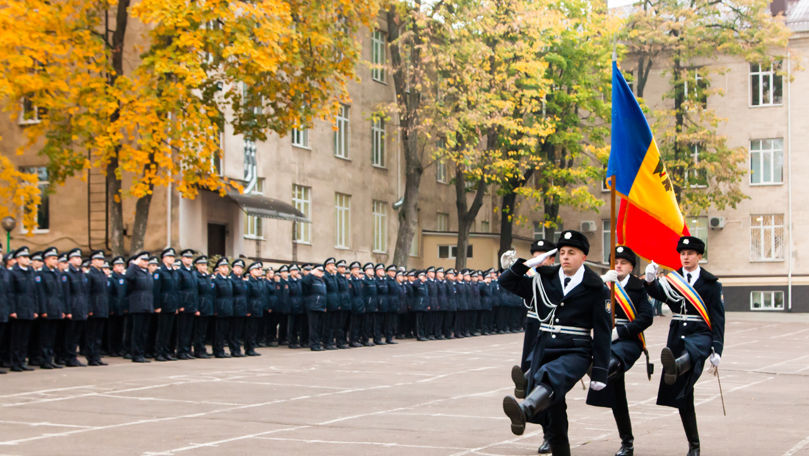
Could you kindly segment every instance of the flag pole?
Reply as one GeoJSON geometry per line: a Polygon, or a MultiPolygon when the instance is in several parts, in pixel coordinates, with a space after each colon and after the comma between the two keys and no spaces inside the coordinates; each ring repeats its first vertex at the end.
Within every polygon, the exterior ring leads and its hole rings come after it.
{"type": "MultiPolygon", "coordinates": [[[[616,230],[616,218],[615,209],[616,203],[615,174],[610,177],[610,268],[612,271],[615,267],[616,230]]],[[[613,283],[610,294],[610,308],[612,324],[613,329],[615,326],[615,284],[613,283]]]]}

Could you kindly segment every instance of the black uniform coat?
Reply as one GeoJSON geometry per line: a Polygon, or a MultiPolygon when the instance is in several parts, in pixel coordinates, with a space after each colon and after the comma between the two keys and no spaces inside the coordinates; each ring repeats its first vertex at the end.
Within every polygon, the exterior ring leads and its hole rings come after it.
{"type": "Polygon", "coordinates": [[[199,309],[199,291],[196,278],[195,271],[182,265],[176,271],[178,282],[178,294],[181,302],[180,307],[184,308],[183,312],[189,314],[195,314],[199,309]]]}
{"type": "Polygon", "coordinates": [[[247,283],[244,279],[244,276],[238,276],[234,273],[231,273],[230,277],[232,285],[233,297],[232,301],[233,303],[233,312],[232,316],[237,317],[244,317],[249,313],[248,300],[248,295],[247,283]]]}
{"type": "MultiPolygon", "coordinates": [[[[564,295],[558,265],[537,268],[549,301],[557,305],[552,324],[592,329],[592,337],[544,332],[540,332],[532,351],[532,360],[529,377],[528,392],[541,382],[551,387],[556,394],[555,400],[559,400],[584,376],[592,360],[592,380],[607,384],[611,331],[611,317],[609,303],[609,292],[599,276],[586,265],[582,282],[564,295]]],[[[527,300],[533,299],[533,279],[525,276],[528,269],[521,258],[500,277],[500,285],[527,300]]],[[[550,317],[551,309],[540,302],[538,307],[539,317],[543,319],[550,317]]]]}
{"type": "Polygon", "coordinates": [[[48,320],[52,320],[61,319],[65,309],[65,304],[62,285],[59,280],[60,274],[58,269],[51,270],[44,266],[41,270],[36,272],[35,277],[39,315],[46,314],[48,320]]]}
{"type": "Polygon", "coordinates": [[[248,295],[248,310],[252,317],[262,317],[266,311],[267,301],[267,294],[265,285],[266,281],[261,279],[250,276],[247,281],[248,295]]]}
{"type": "Polygon", "coordinates": [[[323,277],[319,278],[310,273],[310,274],[303,278],[302,285],[303,293],[305,302],[306,310],[312,312],[325,312],[327,309],[327,287],[323,277]]]}
{"type": "Polygon", "coordinates": [[[274,278],[272,279],[266,278],[264,283],[265,301],[265,312],[277,312],[278,306],[278,302],[277,289],[279,285],[279,282],[276,282],[274,278]]]}
{"type": "Polygon", "coordinates": [[[421,282],[420,280],[416,280],[413,284],[414,296],[414,300],[413,311],[422,312],[430,310],[430,302],[429,289],[427,283],[429,282],[421,282]]]}
{"type": "Polygon", "coordinates": [[[389,296],[388,283],[385,277],[381,278],[377,277],[374,280],[376,284],[377,292],[377,307],[376,312],[387,312],[389,304],[389,296]]]}
{"type": "Polygon", "coordinates": [[[290,289],[288,280],[281,278],[276,283],[277,311],[283,314],[289,314],[291,310],[290,289]]]}
{"type": "Polygon", "coordinates": [[[110,314],[119,315],[123,315],[128,312],[128,303],[126,298],[127,292],[126,276],[113,271],[109,279],[110,291],[109,298],[110,314]]]}
{"type": "MultiPolygon", "coordinates": [[[[691,367],[689,373],[678,377],[674,385],[666,385],[661,377],[657,401],[658,405],[678,407],[686,401],[693,400],[693,387],[701,374],[705,360],[710,356],[712,348],[717,354],[722,355],[724,336],[724,325],[725,321],[722,285],[714,275],[702,268],[700,274],[693,287],[699,294],[704,302],[711,322],[711,328],[703,321],[698,322],[671,320],[667,344],[677,358],[686,351],[690,355],[691,367]]],[[[695,308],[688,302],[678,303],[669,300],[663,291],[659,282],[656,280],[645,285],[650,296],[668,304],[674,313],[684,313],[688,315],[699,315],[695,308]]],[[[685,274],[681,268],[678,272],[685,278],[685,274]]]]}
{"type": "Polygon", "coordinates": [[[125,275],[126,279],[126,291],[128,303],[128,310],[130,314],[139,313],[151,313],[155,310],[153,301],[154,297],[153,289],[155,281],[152,276],[146,269],[143,269],[132,263],[127,270],[125,275]]]}
{"type": "Polygon", "coordinates": [[[99,269],[92,266],[87,274],[89,280],[90,300],[90,312],[92,312],[94,318],[108,318],[109,314],[109,282],[105,273],[99,269]]]}
{"type": "Polygon", "coordinates": [[[428,278],[427,281],[422,284],[427,290],[428,296],[428,305],[430,311],[435,311],[440,310],[440,305],[438,295],[438,286],[437,282],[433,279],[428,278]]]}
{"type": "Polygon", "coordinates": [[[470,290],[469,282],[464,281],[456,282],[457,299],[456,297],[457,307],[457,311],[469,311],[469,288],[470,290]]]}
{"type": "Polygon", "coordinates": [[[0,323],[6,323],[8,320],[8,316],[10,312],[9,277],[9,271],[2,265],[0,265],[0,323]]]}
{"type": "Polygon", "coordinates": [[[349,288],[351,296],[351,313],[364,314],[365,312],[364,285],[363,279],[352,276],[349,280],[349,288]]]}
{"type": "Polygon", "coordinates": [[[89,312],[89,282],[87,277],[81,270],[70,265],[66,271],[62,274],[63,289],[67,305],[65,314],[71,314],[72,320],[86,320],[89,312]]]}
{"type": "Polygon", "coordinates": [[[296,315],[304,314],[306,310],[305,310],[303,302],[303,296],[301,279],[291,278],[288,280],[290,305],[290,313],[296,315]]]}
{"type": "Polygon", "coordinates": [[[11,271],[11,304],[10,313],[17,313],[17,320],[34,320],[34,314],[39,311],[39,307],[37,303],[36,286],[35,278],[33,268],[29,267],[23,270],[18,264],[15,264],[11,271]]]}
{"type": "Polygon", "coordinates": [[[378,312],[379,308],[378,295],[377,281],[373,278],[366,276],[362,279],[363,287],[363,298],[365,305],[365,312],[368,313],[378,312]]]}
{"type": "Polygon", "coordinates": [[[484,281],[478,282],[480,294],[480,301],[481,305],[480,310],[492,310],[493,307],[492,302],[492,290],[491,286],[484,281]]]}
{"type": "MultiPolygon", "coordinates": [[[[619,360],[623,367],[623,372],[628,371],[638,359],[642,353],[643,347],[638,335],[652,325],[654,315],[654,311],[648,300],[648,296],[642,280],[630,274],[627,284],[624,288],[631,300],[636,312],[635,320],[627,324],[615,324],[619,338],[611,343],[611,356],[619,360]]],[[[590,405],[609,407],[614,406],[614,391],[612,382],[608,382],[607,387],[600,391],[589,390],[586,403],[590,405]]],[[[627,316],[620,305],[616,301],[615,310],[615,318],[628,320],[627,316]]]]}
{"type": "Polygon", "coordinates": [[[328,272],[325,272],[322,278],[325,283],[327,291],[327,304],[326,311],[333,312],[340,310],[340,293],[337,276],[328,272]]]}
{"type": "Polygon", "coordinates": [[[156,284],[156,291],[157,301],[155,304],[155,309],[161,309],[161,313],[175,313],[180,306],[179,301],[179,281],[178,272],[173,269],[168,269],[165,265],[161,265],[155,273],[157,277],[156,284]]]}
{"type": "Polygon", "coordinates": [[[395,313],[399,313],[399,285],[396,281],[396,279],[389,276],[385,277],[385,282],[387,286],[387,301],[386,312],[395,313]]]}
{"type": "Polygon", "coordinates": [[[195,280],[197,285],[197,293],[199,298],[198,303],[198,309],[200,313],[200,316],[212,316],[214,313],[214,303],[216,294],[215,285],[212,279],[212,276],[206,273],[201,273],[198,271],[194,271],[195,280]]]}
{"type": "Polygon", "coordinates": [[[215,292],[214,307],[214,312],[217,317],[230,317],[234,315],[233,308],[233,283],[229,276],[223,276],[217,273],[213,278],[215,292]]]}
{"type": "Polygon", "coordinates": [[[339,310],[346,311],[350,311],[352,307],[352,300],[351,293],[349,287],[349,282],[347,278],[342,274],[337,274],[337,282],[339,291],[339,295],[340,303],[339,310]]]}

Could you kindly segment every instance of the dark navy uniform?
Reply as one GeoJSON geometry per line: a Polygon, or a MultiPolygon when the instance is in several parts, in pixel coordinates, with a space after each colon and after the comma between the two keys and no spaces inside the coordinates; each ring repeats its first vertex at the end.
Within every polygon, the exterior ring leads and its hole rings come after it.
{"type": "Polygon", "coordinates": [[[195,271],[185,265],[181,265],[175,272],[178,280],[178,294],[181,309],[178,316],[177,332],[178,346],[177,354],[179,359],[192,359],[192,345],[194,324],[196,320],[199,309],[199,291],[196,279],[195,271]]]}
{"type": "Polygon", "coordinates": [[[90,309],[89,304],[89,282],[87,277],[82,271],[71,264],[62,276],[63,283],[67,283],[63,288],[67,305],[66,314],[70,315],[70,319],[65,329],[64,349],[66,365],[71,367],[84,365],[77,360],[77,347],[81,338],[85,331],[86,323],[90,309]]]}
{"type": "Polygon", "coordinates": [[[213,278],[215,292],[214,305],[215,325],[213,351],[214,355],[218,358],[231,357],[224,352],[224,346],[229,334],[229,327],[230,321],[233,315],[233,285],[230,278],[217,273],[213,278]]]}
{"type": "Polygon", "coordinates": [[[289,290],[290,312],[288,318],[287,333],[290,348],[298,348],[306,345],[307,323],[306,309],[304,308],[302,287],[300,278],[294,278],[290,276],[288,282],[289,290]]]}
{"type": "Polygon", "coordinates": [[[325,320],[323,324],[323,342],[328,350],[336,348],[339,339],[338,334],[341,322],[339,316],[339,312],[341,308],[341,299],[337,275],[325,271],[322,278],[325,284],[327,292],[326,299],[326,315],[324,315],[325,320]]]}
{"type": "Polygon", "coordinates": [[[11,323],[11,344],[10,349],[12,370],[16,371],[29,370],[26,364],[30,332],[34,319],[38,317],[39,308],[36,297],[36,283],[33,269],[29,266],[23,269],[18,263],[11,269],[10,280],[11,303],[10,314],[16,314],[11,323]]]}
{"type": "Polygon", "coordinates": [[[37,298],[41,319],[40,323],[39,342],[41,353],[41,366],[46,369],[56,367],[53,362],[55,356],[54,345],[58,323],[64,318],[65,304],[62,285],[60,281],[60,274],[57,268],[51,269],[44,267],[34,275],[37,287],[37,298]]]}
{"type": "Polygon", "coordinates": [[[144,357],[150,317],[154,311],[154,277],[145,269],[141,268],[134,263],[128,267],[125,275],[126,281],[126,293],[131,326],[130,347],[130,352],[133,362],[146,362],[144,357]]]}
{"type": "Polygon", "coordinates": [[[379,330],[375,328],[376,322],[374,315],[379,309],[377,280],[367,275],[363,279],[363,295],[365,306],[365,311],[363,321],[363,345],[369,346],[374,345],[372,341],[375,335],[379,330]]]}
{"type": "Polygon", "coordinates": [[[248,289],[247,282],[243,275],[239,276],[232,272],[230,278],[231,278],[233,290],[233,314],[230,325],[229,347],[231,356],[238,357],[244,356],[241,350],[241,342],[243,337],[246,320],[249,312],[248,301],[248,289]]]}
{"type": "MultiPolygon", "coordinates": [[[[8,345],[6,337],[8,332],[7,328],[10,310],[9,279],[9,272],[4,264],[0,264],[0,364],[10,365],[10,361],[8,358],[8,345]]],[[[6,370],[0,369],[0,373],[5,374],[6,370]]],[[[0,260],[2,260],[1,255],[0,260]]]]}
{"type": "Polygon", "coordinates": [[[128,306],[126,298],[126,276],[113,271],[109,277],[110,291],[109,297],[110,315],[108,319],[108,353],[112,356],[122,356],[126,349],[124,344],[125,324],[126,316],[128,313],[128,306]]]}
{"type": "Polygon", "coordinates": [[[245,354],[249,356],[259,356],[260,354],[255,351],[258,341],[258,324],[266,311],[267,303],[266,281],[262,278],[257,278],[250,275],[246,283],[248,293],[247,298],[249,315],[245,320],[244,342],[245,354]]]}
{"type": "Polygon", "coordinates": [[[163,264],[156,273],[158,277],[156,283],[157,302],[155,305],[155,310],[160,310],[157,316],[157,330],[155,338],[155,359],[159,361],[172,360],[176,360],[170,342],[171,337],[176,321],[176,315],[180,306],[179,285],[179,280],[178,273],[175,269],[170,268],[163,264]]]}
{"type": "MultiPolygon", "coordinates": [[[[399,307],[399,285],[394,278],[389,275],[384,278],[387,290],[386,297],[386,301],[385,311],[383,315],[382,330],[382,334],[385,338],[385,343],[390,344],[395,344],[394,338],[396,333],[396,324],[399,307]]],[[[395,266],[389,266],[387,271],[396,270],[395,266]]]]}
{"type": "Polygon", "coordinates": [[[418,341],[424,341],[428,340],[426,330],[426,315],[430,308],[430,299],[428,286],[426,282],[420,280],[423,276],[424,273],[420,273],[420,278],[413,283],[413,289],[414,299],[413,310],[415,314],[414,333],[418,341]]]}
{"type": "Polygon", "coordinates": [[[319,351],[323,349],[321,345],[324,332],[324,319],[327,309],[327,287],[323,277],[316,277],[313,272],[302,279],[302,288],[307,314],[309,329],[309,348],[314,351],[319,351]]]}
{"type": "Polygon", "coordinates": [[[288,320],[291,308],[288,281],[279,276],[275,283],[275,294],[277,301],[277,305],[274,313],[277,313],[276,319],[278,323],[278,344],[280,345],[289,344],[288,337],[288,320]]]}
{"type": "Polygon", "coordinates": [[[349,317],[352,306],[352,298],[348,279],[343,274],[337,273],[337,281],[339,293],[340,305],[337,312],[336,335],[336,342],[339,348],[348,348],[349,328],[349,317]]]}
{"type": "Polygon", "coordinates": [[[353,276],[349,280],[351,296],[350,337],[350,342],[352,347],[358,347],[363,345],[366,341],[363,329],[365,311],[364,280],[360,277],[353,276]]]}
{"type": "Polygon", "coordinates": [[[216,294],[214,283],[210,274],[194,271],[195,280],[197,285],[198,305],[199,316],[195,319],[193,340],[194,352],[194,356],[198,358],[207,358],[210,356],[207,351],[205,341],[210,323],[211,319],[214,315],[214,303],[216,294]]]}
{"type": "Polygon", "coordinates": [[[109,282],[105,273],[99,269],[91,267],[87,275],[89,284],[90,300],[90,313],[86,326],[85,339],[86,343],[84,349],[85,355],[90,365],[102,365],[101,356],[101,349],[104,327],[109,314],[109,282]]]}

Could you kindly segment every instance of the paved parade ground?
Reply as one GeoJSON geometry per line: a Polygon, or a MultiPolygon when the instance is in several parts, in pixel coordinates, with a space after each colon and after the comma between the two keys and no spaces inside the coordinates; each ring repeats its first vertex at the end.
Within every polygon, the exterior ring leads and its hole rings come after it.
{"type": "MultiPolygon", "coordinates": [[[[113,358],[108,366],[8,374],[0,378],[0,454],[18,455],[310,455],[533,455],[540,440],[537,426],[530,426],[522,437],[513,436],[501,408],[502,397],[513,392],[508,373],[520,353],[522,333],[430,342],[403,341],[397,345],[325,352],[265,347],[261,357],[140,364],[113,358]]],[[[705,455],[809,455],[809,318],[806,314],[728,314],[725,352],[720,370],[728,416],[723,418],[716,379],[704,373],[695,390],[702,447],[705,455]]],[[[659,376],[659,354],[668,326],[668,318],[658,317],[646,335],[657,371],[652,382],[647,381],[640,362],[628,375],[627,384],[637,455],[683,455],[688,449],[676,409],[654,405],[659,376]]],[[[620,445],[610,410],[584,405],[585,392],[578,385],[568,395],[571,446],[573,455],[611,455],[620,445]]]]}

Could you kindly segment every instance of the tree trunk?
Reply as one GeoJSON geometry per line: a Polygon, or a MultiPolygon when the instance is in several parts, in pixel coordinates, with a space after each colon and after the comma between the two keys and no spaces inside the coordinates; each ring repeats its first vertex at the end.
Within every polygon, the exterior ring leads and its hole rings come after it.
{"type": "Polygon", "coordinates": [[[137,252],[143,249],[145,236],[149,215],[150,204],[153,194],[151,191],[149,193],[141,197],[137,200],[130,248],[131,252],[137,252]]]}
{"type": "Polygon", "coordinates": [[[483,180],[476,181],[476,191],[471,206],[467,203],[466,181],[464,178],[462,166],[459,163],[456,167],[455,185],[456,201],[456,205],[458,216],[458,232],[456,246],[456,256],[455,269],[460,269],[466,268],[467,258],[467,250],[469,243],[469,236],[471,228],[482,205],[487,185],[483,180]]]}
{"type": "MultiPolygon", "coordinates": [[[[116,172],[119,166],[118,157],[120,146],[116,146],[113,158],[108,163],[106,171],[107,193],[110,209],[109,230],[112,255],[123,255],[125,251],[123,228],[122,187],[121,178],[116,172]]],[[[124,43],[128,19],[129,0],[119,0],[117,7],[115,28],[112,38],[111,48],[113,73],[108,77],[108,83],[111,87],[118,77],[123,74],[123,55],[124,43]]],[[[110,117],[110,123],[114,124],[118,120],[120,113],[117,109],[110,117]]]]}
{"type": "Polygon", "coordinates": [[[680,201],[682,188],[680,183],[684,182],[684,167],[678,164],[679,160],[684,159],[684,146],[681,139],[683,132],[685,120],[684,104],[686,93],[685,95],[684,79],[687,75],[687,70],[683,68],[680,53],[678,50],[675,54],[673,65],[674,93],[675,133],[673,143],[673,162],[675,165],[669,170],[678,178],[670,179],[674,187],[674,191],[678,201],[680,201]]]}

